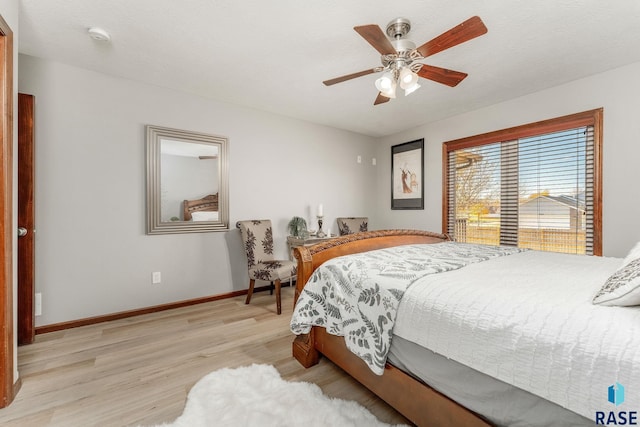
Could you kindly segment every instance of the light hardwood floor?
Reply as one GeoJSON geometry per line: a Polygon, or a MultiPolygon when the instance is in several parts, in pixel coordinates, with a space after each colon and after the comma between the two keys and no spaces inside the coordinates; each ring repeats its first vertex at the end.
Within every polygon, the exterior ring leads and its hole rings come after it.
{"type": "Polygon", "coordinates": [[[244,366],[254,363],[273,364],[285,380],[317,383],[326,395],[356,401],[366,407],[383,422],[410,424],[406,419],[326,359],[310,369],[304,369],[291,356],[292,335],[287,326],[292,312],[293,288],[283,288],[283,314],[275,315],[275,297],[266,292],[255,293],[250,305],[244,305],[244,296],[46,334],[38,335],[34,344],[18,348],[18,363],[23,385],[14,402],[8,407],[0,410],[0,426],[145,426],[172,421],[182,413],[188,390],[204,375],[219,368],[244,366]]]}

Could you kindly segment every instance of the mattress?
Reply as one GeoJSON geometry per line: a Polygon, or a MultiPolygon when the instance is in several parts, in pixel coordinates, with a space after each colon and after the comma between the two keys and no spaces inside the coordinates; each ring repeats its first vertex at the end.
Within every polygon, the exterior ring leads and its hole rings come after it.
{"type": "Polygon", "coordinates": [[[528,251],[469,265],[457,270],[428,276],[411,286],[403,296],[394,327],[394,334],[482,373],[547,400],[593,421],[597,411],[640,410],[640,393],[628,392],[623,406],[618,407],[608,402],[608,388],[617,383],[631,388],[640,383],[640,307],[606,307],[591,304],[593,296],[606,280],[621,264],[621,259],[558,254],[534,251],[528,251]]]}
{"type": "Polygon", "coordinates": [[[555,426],[572,427],[593,426],[595,422],[530,393],[491,377],[394,335],[388,359],[391,364],[427,384],[432,388],[486,419],[494,425],[500,427],[544,427],[555,426]]]}

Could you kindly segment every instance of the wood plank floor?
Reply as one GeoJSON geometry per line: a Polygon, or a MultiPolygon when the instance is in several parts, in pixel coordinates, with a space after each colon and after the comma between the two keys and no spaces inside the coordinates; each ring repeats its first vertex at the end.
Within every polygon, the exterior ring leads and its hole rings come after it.
{"type": "Polygon", "coordinates": [[[18,361],[22,387],[13,403],[0,411],[0,426],[145,426],[172,421],[182,413],[188,390],[204,375],[219,368],[244,366],[254,363],[273,364],[285,380],[317,383],[326,395],[356,401],[366,407],[383,422],[410,424],[406,419],[326,359],[310,369],[304,369],[291,356],[292,335],[287,326],[292,312],[293,288],[283,288],[283,314],[275,315],[275,297],[266,292],[255,293],[251,305],[244,305],[244,296],[93,325],[39,335],[34,344],[18,348],[18,361]]]}

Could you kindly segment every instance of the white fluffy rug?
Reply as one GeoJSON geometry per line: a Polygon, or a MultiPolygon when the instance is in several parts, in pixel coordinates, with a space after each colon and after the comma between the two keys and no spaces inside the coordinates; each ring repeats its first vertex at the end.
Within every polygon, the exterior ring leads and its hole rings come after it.
{"type": "Polygon", "coordinates": [[[223,369],[210,373],[197,382],[189,392],[183,414],[172,423],[163,425],[174,427],[247,426],[279,426],[302,426],[307,427],[324,426],[358,426],[367,427],[388,425],[379,421],[366,409],[355,402],[326,397],[317,385],[303,382],[288,382],[283,380],[274,366],[254,364],[250,366],[233,369],[223,369]]]}

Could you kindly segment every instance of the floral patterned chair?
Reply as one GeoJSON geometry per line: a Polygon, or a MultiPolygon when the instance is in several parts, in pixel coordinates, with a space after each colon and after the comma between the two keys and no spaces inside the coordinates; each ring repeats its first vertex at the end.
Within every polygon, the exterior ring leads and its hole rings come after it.
{"type": "Polygon", "coordinates": [[[297,275],[297,264],[289,260],[276,260],[273,253],[274,249],[273,238],[272,225],[270,220],[248,220],[246,221],[238,221],[236,225],[240,229],[244,247],[247,257],[248,267],[248,271],[250,282],[245,304],[249,304],[252,296],[256,280],[261,280],[268,281],[275,284],[277,315],[281,314],[281,280],[290,280],[297,275]]]}
{"type": "Polygon", "coordinates": [[[339,235],[346,235],[354,233],[368,231],[368,217],[338,217],[336,220],[338,225],[339,235]]]}

